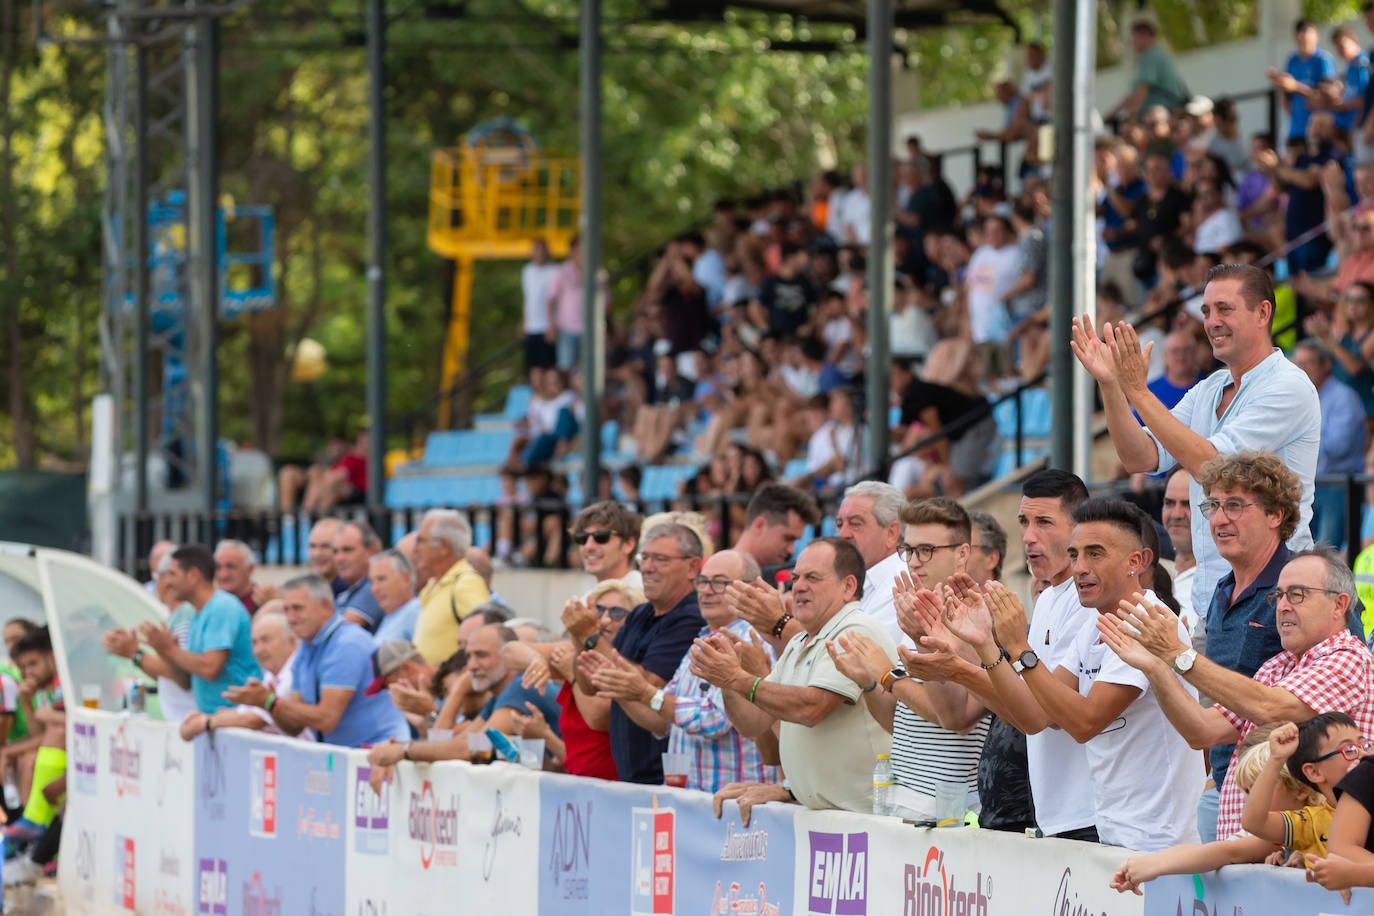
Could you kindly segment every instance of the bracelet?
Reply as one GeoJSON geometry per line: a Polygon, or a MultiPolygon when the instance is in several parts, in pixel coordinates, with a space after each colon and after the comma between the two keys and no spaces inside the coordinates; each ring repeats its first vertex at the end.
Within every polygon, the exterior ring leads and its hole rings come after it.
{"type": "Polygon", "coordinates": [[[984,664],[980,662],[980,667],[985,671],[991,671],[1004,662],[1008,658],[1004,650],[999,650],[999,654],[997,660],[991,664],[984,664]]]}
{"type": "Polygon", "coordinates": [[[880,686],[886,691],[890,690],[889,680],[893,678],[891,670],[883,673],[879,679],[878,684],[880,686]]]}
{"type": "Polygon", "coordinates": [[[602,637],[602,633],[599,631],[592,634],[584,640],[582,644],[585,651],[592,651],[602,637]]]}
{"type": "Polygon", "coordinates": [[[212,716],[207,714],[205,717],[205,731],[208,735],[213,732],[213,720],[212,716]]]}
{"type": "Polygon", "coordinates": [[[266,711],[271,712],[278,698],[275,692],[271,692],[264,702],[263,707],[266,711]]]}
{"type": "Polygon", "coordinates": [[[748,692],[747,698],[750,703],[754,703],[757,689],[763,678],[761,676],[755,678],[748,692]]]}
{"type": "Polygon", "coordinates": [[[783,632],[788,622],[793,619],[793,615],[789,612],[783,614],[774,625],[771,631],[771,635],[775,638],[781,638],[783,632]]]}
{"type": "Polygon", "coordinates": [[[872,683],[868,686],[862,689],[862,693],[869,693],[874,691],[879,685],[879,680],[875,678],[872,683]]]}

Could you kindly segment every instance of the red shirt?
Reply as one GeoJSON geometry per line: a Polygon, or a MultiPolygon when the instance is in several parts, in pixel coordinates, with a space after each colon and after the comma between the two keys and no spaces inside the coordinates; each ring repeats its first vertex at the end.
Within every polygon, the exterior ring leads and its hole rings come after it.
{"type": "Polygon", "coordinates": [[[367,465],[366,458],[349,452],[336,461],[331,469],[344,471],[351,486],[360,493],[365,493],[367,486],[367,465]]]}
{"type": "Polygon", "coordinates": [[[583,718],[575,700],[571,683],[564,683],[556,699],[562,710],[559,721],[559,730],[565,745],[564,769],[570,775],[595,777],[613,781],[618,781],[618,773],[611,753],[609,733],[592,729],[583,718]]]}

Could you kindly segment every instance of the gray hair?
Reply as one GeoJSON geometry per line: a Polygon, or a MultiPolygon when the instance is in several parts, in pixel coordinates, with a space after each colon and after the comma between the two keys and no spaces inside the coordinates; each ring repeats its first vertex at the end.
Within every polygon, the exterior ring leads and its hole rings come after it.
{"type": "Polygon", "coordinates": [[[543,642],[548,641],[549,637],[548,628],[544,623],[536,619],[529,617],[514,617],[504,622],[504,625],[510,629],[515,630],[521,627],[532,627],[536,630],[539,641],[543,642]]]}
{"type": "Polygon", "coordinates": [[[290,643],[294,643],[296,639],[295,633],[291,628],[285,612],[279,609],[269,609],[264,611],[260,609],[253,616],[252,626],[257,626],[260,621],[269,621],[275,623],[280,629],[282,637],[290,643]]]}
{"type": "Polygon", "coordinates": [[[256,557],[251,547],[243,541],[235,539],[223,539],[216,544],[213,553],[218,554],[221,550],[228,549],[237,550],[245,561],[247,565],[256,565],[256,557]]]}
{"type": "Polygon", "coordinates": [[[727,549],[716,553],[712,557],[732,557],[738,561],[740,568],[740,580],[744,582],[752,582],[761,577],[761,569],[757,561],[752,555],[736,549],[727,549]]]}
{"type": "Polygon", "coordinates": [[[152,571],[155,576],[159,576],[171,570],[173,563],[173,554],[177,548],[173,547],[165,552],[160,559],[156,569],[152,571]]]}
{"type": "Polygon", "coordinates": [[[1322,587],[1346,595],[1354,602],[1357,594],[1355,579],[1352,571],[1340,553],[1330,546],[1320,545],[1292,554],[1288,563],[1308,557],[1314,557],[1323,561],[1327,567],[1322,587]]]}
{"type": "Polygon", "coordinates": [[[1334,355],[1331,349],[1319,340],[1315,338],[1304,338],[1297,343],[1294,349],[1306,349],[1319,359],[1324,366],[1331,367],[1334,363],[1334,355]]]}
{"type": "Polygon", "coordinates": [[[369,566],[382,561],[390,561],[395,571],[404,579],[409,582],[410,587],[413,592],[416,584],[416,574],[413,566],[404,554],[393,548],[381,552],[370,557],[369,566]]]}
{"type": "Polygon", "coordinates": [[[421,523],[433,521],[432,536],[445,542],[456,557],[463,558],[472,544],[472,529],[467,519],[455,510],[438,508],[426,511],[421,523]]]}
{"type": "Polygon", "coordinates": [[[901,490],[889,483],[878,481],[862,481],[847,488],[843,495],[845,499],[853,497],[871,497],[874,501],[872,512],[879,526],[885,527],[898,520],[899,513],[907,501],[901,490]]]}
{"type": "Polygon", "coordinates": [[[354,519],[342,523],[340,530],[352,528],[358,532],[364,548],[368,550],[375,550],[382,546],[382,541],[370,524],[364,520],[354,519]]]}
{"type": "Polygon", "coordinates": [[[304,589],[313,600],[327,602],[332,608],[334,596],[330,583],[318,574],[310,573],[291,578],[284,583],[281,588],[282,593],[294,589],[304,589]]]}
{"type": "Polygon", "coordinates": [[[674,539],[679,550],[685,558],[701,558],[703,554],[703,547],[700,537],[692,528],[684,524],[676,523],[666,523],[657,525],[648,530],[641,542],[641,547],[647,546],[652,541],[663,538],[670,538],[674,539]]]}

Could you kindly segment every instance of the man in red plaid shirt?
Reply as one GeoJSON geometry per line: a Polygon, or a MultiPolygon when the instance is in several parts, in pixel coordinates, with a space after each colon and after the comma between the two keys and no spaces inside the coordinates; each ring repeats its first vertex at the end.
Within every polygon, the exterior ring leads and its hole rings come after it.
{"type": "MultiPolygon", "coordinates": [[[[1241,741],[1255,725],[1286,720],[1302,722],[1320,713],[1338,711],[1350,714],[1365,735],[1374,735],[1374,658],[1361,640],[1349,632],[1346,621],[1356,588],[1350,569],[1336,551],[1322,547],[1297,553],[1284,567],[1269,600],[1273,603],[1283,650],[1263,664],[1251,679],[1209,661],[1178,641],[1172,613],[1161,607],[1137,607],[1120,619],[1103,617],[1099,624],[1104,639],[1128,663],[1146,673],[1169,720],[1195,749],[1241,741]],[[1175,681],[1175,671],[1217,704],[1204,709],[1175,681]]],[[[1238,832],[1245,797],[1234,781],[1234,754],[1222,788],[1216,837],[1226,839],[1238,832]]]]}

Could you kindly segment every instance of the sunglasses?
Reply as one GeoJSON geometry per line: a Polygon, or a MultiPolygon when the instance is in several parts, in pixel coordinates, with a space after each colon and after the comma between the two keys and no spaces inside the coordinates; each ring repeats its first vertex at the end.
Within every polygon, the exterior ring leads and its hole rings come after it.
{"type": "Polygon", "coordinates": [[[629,612],[629,609],[617,606],[610,606],[599,604],[594,605],[598,616],[604,615],[609,617],[613,621],[620,621],[626,618],[629,612]]]}
{"type": "Polygon", "coordinates": [[[596,544],[603,545],[607,544],[614,535],[614,532],[609,529],[598,529],[589,531],[579,530],[571,530],[569,533],[573,542],[577,544],[583,544],[590,537],[596,544]]]}

